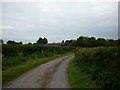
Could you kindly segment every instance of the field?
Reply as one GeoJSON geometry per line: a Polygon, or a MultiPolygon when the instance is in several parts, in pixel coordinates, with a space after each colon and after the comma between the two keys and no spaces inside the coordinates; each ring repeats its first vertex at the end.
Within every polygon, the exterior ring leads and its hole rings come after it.
{"type": "Polygon", "coordinates": [[[7,83],[13,79],[17,77],[27,71],[42,64],[54,59],[62,56],[67,55],[71,52],[73,51],[73,47],[68,47],[52,46],[48,46],[32,45],[3,45],[2,48],[2,58],[3,56],[2,63],[2,72],[3,70],[2,79],[3,85],[7,83]]]}
{"type": "Polygon", "coordinates": [[[80,86],[83,88],[88,87],[96,87],[92,85],[91,80],[95,82],[95,86],[96,85],[103,88],[120,88],[120,60],[119,55],[120,57],[119,47],[96,47],[94,48],[77,48],[75,53],[75,57],[73,61],[70,64],[68,74],[69,72],[69,77],[71,84],[74,88],[78,88],[81,84],[85,87],[80,86]],[[82,82],[79,80],[87,80],[86,82],[82,82]],[[87,83],[91,83],[91,85],[83,85],[87,83]],[[74,74],[73,73],[73,72],[77,74],[76,75],[74,74]],[[80,77],[83,79],[79,79],[80,77]],[[76,70],[77,67],[77,72],[76,70]],[[77,77],[78,79],[76,79],[77,77]]]}

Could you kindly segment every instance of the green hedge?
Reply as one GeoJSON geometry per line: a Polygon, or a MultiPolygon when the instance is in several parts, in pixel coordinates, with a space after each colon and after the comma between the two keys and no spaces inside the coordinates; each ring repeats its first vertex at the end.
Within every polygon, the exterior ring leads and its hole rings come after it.
{"type": "Polygon", "coordinates": [[[49,46],[35,45],[16,45],[18,44],[14,45],[12,45],[8,44],[10,45],[5,44],[3,45],[2,46],[2,51],[3,57],[17,56],[22,55],[27,56],[31,54],[41,54],[45,52],[48,52],[61,53],[65,51],[69,51],[68,52],[73,50],[73,47],[61,46],[49,46]]]}
{"type": "Polygon", "coordinates": [[[120,60],[119,55],[120,57],[119,47],[98,47],[96,48],[78,48],[76,49],[75,58],[73,61],[73,62],[79,69],[80,70],[83,72],[84,72],[90,75],[92,79],[96,81],[96,83],[102,87],[107,88],[120,88],[120,60]]]}
{"type": "Polygon", "coordinates": [[[31,60],[41,58],[52,56],[59,54],[62,54],[67,53],[73,51],[73,47],[55,46],[49,46],[33,45],[3,45],[2,48],[2,53],[3,57],[2,62],[2,70],[5,70],[10,68],[8,67],[13,67],[15,65],[19,65],[28,61],[29,60],[31,60]]]}

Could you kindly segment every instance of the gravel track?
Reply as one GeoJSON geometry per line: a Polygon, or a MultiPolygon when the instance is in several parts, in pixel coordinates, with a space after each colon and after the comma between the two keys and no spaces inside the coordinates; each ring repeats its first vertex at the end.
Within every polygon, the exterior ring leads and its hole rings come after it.
{"type": "Polygon", "coordinates": [[[58,58],[48,62],[39,66],[38,67],[31,70],[22,75],[16,79],[7,84],[4,88],[70,88],[70,86],[68,82],[67,72],[67,68],[70,61],[74,57],[73,53],[72,55],[70,55],[58,58]]]}

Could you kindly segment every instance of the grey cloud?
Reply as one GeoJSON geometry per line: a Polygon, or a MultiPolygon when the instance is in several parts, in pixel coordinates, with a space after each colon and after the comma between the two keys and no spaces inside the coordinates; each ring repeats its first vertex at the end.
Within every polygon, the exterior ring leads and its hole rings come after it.
{"type": "Polygon", "coordinates": [[[3,17],[3,25],[15,27],[13,29],[3,30],[3,39],[7,40],[8,39],[20,40],[25,42],[29,42],[29,41],[33,42],[40,36],[49,38],[49,41],[52,42],[62,41],[64,39],[75,39],[80,36],[82,35],[85,36],[92,36],[110,38],[117,39],[117,13],[117,3],[98,3],[94,4],[90,3],[76,3],[78,2],[71,3],[67,2],[55,3],[54,2],[50,3],[32,3],[26,2],[28,3],[23,2],[25,3],[3,3],[3,12],[2,10],[3,17]]]}

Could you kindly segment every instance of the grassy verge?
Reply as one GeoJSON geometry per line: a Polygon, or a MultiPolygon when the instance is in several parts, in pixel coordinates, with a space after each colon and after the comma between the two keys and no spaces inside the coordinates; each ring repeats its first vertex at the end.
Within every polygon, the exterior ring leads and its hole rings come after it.
{"type": "Polygon", "coordinates": [[[68,78],[72,88],[99,88],[95,83],[90,77],[88,74],[82,72],[76,67],[74,65],[73,61],[71,61],[68,68],[68,78]]]}
{"type": "Polygon", "coordinates": [[[23,64],[13,67],[12,67],[8,69],[3,71],[2,76],[2,81],[3,87],[5,85],[10,81],[16,78],[22,74],[28,71],[29,70],[34,68],[40,65],[52,60],[57,58],[71,54],[72,53],[68,53],[64,54],[56,55],[50,57],[44,58],[33,60],[29,60],[23,64]]]}
{"type": "Polygon", "coordinates": [[[29,56],[20,55],[16,56],[12,56],[4,58],[2,58],[2,67],[3,65],[2,70],[4,71],[9,70],[7,69],[11,69],[11,66],[13,69],[16,65],[17,66],[30,62],[32,62],[34,59],[36,62],[37,59],[44,58],[56,55],[67,53],[67,52],[58,53],[52,52],[45,52],[41,54],[35,54],[37,53],[31,54],[27,55],[29,56]]]}

